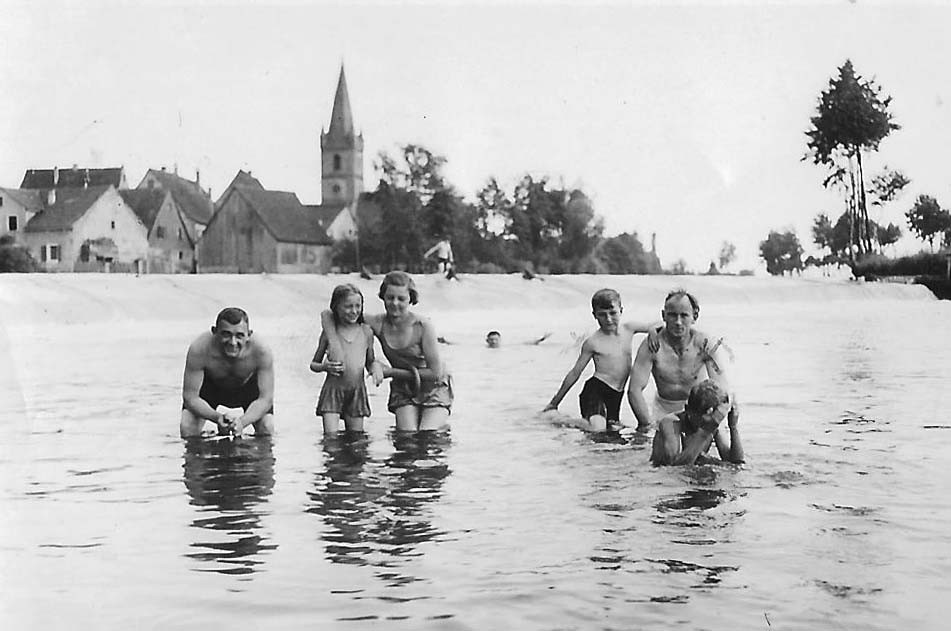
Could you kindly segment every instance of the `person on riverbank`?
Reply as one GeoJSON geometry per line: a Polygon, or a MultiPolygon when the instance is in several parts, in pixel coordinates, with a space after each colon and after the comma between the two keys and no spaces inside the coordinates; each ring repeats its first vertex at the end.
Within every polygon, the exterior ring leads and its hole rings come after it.
{"type": "Polygon", "coordinates": [[[440,272],[446,275],[447,279],[451,279],[450,273],[454,275],[454,262],[451,244],[448,238],[442,238],[432,247],[423,254],[424,258],[428,258],[435,254],[440,272]]]}
{"type": "Polygon", "coordinates": [[[737,464],[743,463],[745,459],[738,426],[739,414],[736,408],[732,406],[729,394],[715,380],[707,379],[692,387],[683,411],[667,415],[658,421],[658,427],[653,440],[650,462],[656,465],[687,465],[716,461],[704,455],[715,442],[721,461],[737,464]],[[724,436],[718,427],[725,416],[728,420],[728,436],[724,436]]]}
{"type": "Polygon", "coordinates": [[[587,364],[593,360],[595,369],[594,375],[587,380],[579,396],[581,415],[585,422],[584,429],[595,432],[616,431],[620,425],[620,408],[624,391],[631,369],[632,345],[633,336],[638,333],[647,333],[652,330],[651,324],[634,322],[619,323],[623,310],[619,293],[612,289],[600,289],[591,298],[592,313],[600,328],[584,340],[578,359],[566,375],[557,391],[543,411],[556,410],[563,398],[580,377],[587,364]]]}
{"type": "Polygon", "coordinates": [[[634,359],[628,391],[629,403],[636,418],[638,431],[646,432],[656,420],[669,414],[682,411],[692,387],[709,377],[715,380],[729,392],[724,369],[727,359],[723,356],[722,339],[711,345],[707,335],[693,328],[700,312],[700,304],[693,295],[682,289],[676,289],[667,294],[661,314],[665,326],[659,336],[659,347],[651,349],[646,341],[641,344],[634,359]],[[652,374],[654,378],[656,391],[652,414],[643,393],[652,374]]]}
{"type": "Polygon", "coordinates": [[[183,438],[200,436],[206,420],[215,423],[220,434],[240,436],[247,426],[252,425],[257,435],[273,434],[273,402],[274,380],[273,360],[270,348],[258,337],[252,337],[248,315],[244,310],[236,307],[227,307],[217,315],[214,326],[191,343],[187,352],[183,379],[180,433],[183,438]],[[222,408],[231,408],[225,411],[218,411],[222,408]]]}
{"type": "Polygon", "coordinates": [[[364,374],[364,369],[373,376],[374,384],[379,386],[383,378],[381,366],[375,361],[373,346],[373,331],[364,321],[363,309],[364,299],[360,290],[352,284],[344,284],[336,287],[332,293],[330,307],[335,326],[330,330],[322,330],[316,351],[310,364],[310,371],[327,373],[322,386],[315,411],[321,417],[324,435],[337,435],[342,418],[347,432],[364,432],[364,418],[371,415],[364,374]],[[330,336],[336,336],[335,348],[341,348],[339,356],[328,352],[330,336]]]}
{"type": "MultiPolygon", "coordinates": [[[[378,295],[384,304],[385,313],[381,315],[366,315],[365,320],[379,341],[384,355],[391,365],[382,367],[382,377],[391,379],[387,410],[394,414],[397,431],[440,430],[447,427],[453,399],[451,377],[440,358],[436,333],[430,321],[412,312],[409,307],[418,304],[418,292],[411,276],[403,271],[391,271],[384,277],[378,295]]],[[[321,313],[321,322],[325,332],[334,329],[335,324],[329,310],[321,313]]],[[[335,338],[328,336],[330,352],[339,352],[335,338]]]]}

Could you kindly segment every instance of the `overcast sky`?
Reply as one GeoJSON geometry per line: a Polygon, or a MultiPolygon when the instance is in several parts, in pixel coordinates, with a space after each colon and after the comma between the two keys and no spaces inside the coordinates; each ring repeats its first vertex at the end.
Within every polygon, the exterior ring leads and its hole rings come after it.
{"type": "MultiPolygon", "coordinates": [[[[850,2],[770,3],[647,3],[555,4],[540,2],[358,4],[211,2],[0,2],[0,78],[5,98],[0,99],[0,186],[18,187],[26,168],[125,166],[132,187],[150,167],[166,166],[193,180],[196,168],[217,198],[238,169],[251,170],[268,189],[295,191],[304,203],[319,202],[319,132],[328,122],[341,61],[345,64],[355,122],[365,135],[366,187],[375,187],[374,156],[410,141],[448,157],[448,178],[469,200],[491,175],[509,188],[526,172],[586,190],[611,234],[635,230],[647,246],[656,231],[658,255],[666,266],[683,257],[691,269],[704,271],[724,240],[737,244],[738,268],[755,265],[759,243],[771,229],[793,228],[810,252],[812,219],[820,210],[836,216],[844,209],[840,197],[821,188],[823,170],[804,161],[805,133],[820,93],[848,57],[862,76],[875,79],[893,99],[891,111],[903,128],[884,141],[867,168],[872,175],[885,164],[902,170],[914,181],[901,199],[872,217],[905,225],[903,213],[924,192],[951,206],[951,128],[946,101],[951,100],[951,5],[850,2]]],[[[921,244],[908,238],[901,249],[917,250],[921,244]]]]}

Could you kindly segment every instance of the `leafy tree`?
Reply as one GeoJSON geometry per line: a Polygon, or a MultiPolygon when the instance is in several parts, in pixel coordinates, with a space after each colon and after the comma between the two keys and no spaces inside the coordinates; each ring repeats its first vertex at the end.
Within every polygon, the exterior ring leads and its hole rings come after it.
{"type": "Polygon", "coordinates": [[[780,275],[787,271],[800,270],[804,267],[801,258],[803,251],[797,236],[793,231],[782,232],[770,231],[768,238],[760,243],[761,258],[766,262],[767,270],[771,275],[780,275]]]}
{"type": "Polygon", "coordinates": [[[936,199],[930,196],[921,194],[917,199],[913,207],[907,211],[906,215],[910,229],[914,231],[920,239],[927,241],[933,252],[934,246],[934,239],[938,234],[948,232],[951,228],[951,213],[941,208],[936,199]]]}
{"type": "Polygon", "coordinates": [[[721,245],[720,251],[718,257],[719,269],[722,270],[735,260],[736,254],[736,250],[735,245],[725,240],[721,245]]]}
{"type": "Polygon", "coordinates": [[[879,225],[876,232],[876,239],[883,251],[886,246],[896,243],[901,236],[901,229],[895,224],[890,222],[887,226],[883,227],[879,225]]]}
{"type": "Polygon", "coordinates": [[[812,228],[813,241],[817,247],[824,249],[827,248],[836,253],[832,246],[833,238],[833,226],[828,216],[824,213],[820,213],[814,220],[812,228]]]}
{"type": "Polygon", "coordinates": [[[899,171],[890,169],[886,166],[881,173],[872,178],[869,194],[872,200],[871,205],[876,206],[882,206],[894,200],[904,189],[912,181],[899,171]]]}
{"type": "Polygon", "coordinates": [[[38,270],[38,266],[27,248],[17,244],[11,235],[3,235],[0,239],[0,272],[33,272],[38,270]]]}
{"type": "Polygon", "coordinates": [[[595,257],[607,274],[643,274],[656,273],[660,270],[653,269],[653,262],[645,251],[636,233],[622,233],[622,234],[602,240],[595,250],[595,257]]]}
{"type": "Polygon", "coordinates": [[[881,141],[900,126],[894,122],[888,109],[892,98],[883,95],[880,87],[856,74],[849,59],[838,70],[838,77],[831,79],[828,89],[820,94],[816,115],[811,118],[812,128],[806,131],[808,152],[804,159],[811,157],[814,163],[826,167],[830,173],[823,183],[826,188],[834,186],[844,191],[850,226],[850,243],[857,243],[860,253],[872,251],[873,232],[867,208],[867,195],[864,181],[863,152],[877,151],[881,141]]]}
{"type": "Polygon", "coordinates": [[[670,270],[672,274],[677,275],[683,275],[688,274],[687,263],[684,259],[681,258],[674,262],[670,270]]]}

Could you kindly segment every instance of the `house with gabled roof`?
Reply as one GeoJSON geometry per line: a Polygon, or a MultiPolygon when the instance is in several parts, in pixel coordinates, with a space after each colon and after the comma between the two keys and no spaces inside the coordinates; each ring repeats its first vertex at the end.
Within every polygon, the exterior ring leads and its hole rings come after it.
{"type": "Polygon", "coordinates": [[[44,194],[51,189],[94,187],[98,186],[111,185],[118,190],[123,190],[128,188],[123,167],[105,168],[93,168],[79,167],[74,164],[71,168],[61,169],[55,166],[51,169],[27,169],[19,189],[42,190],[44,194]]]}
{"type": "Polygon", "coordinates": [[[53,272],[105,271],[145,272],[148,250],[147,228],[112,184],[74,188],[53,189],[52,203],[36,214],[26,223],[22,240],[42,269],[53,272]]]}
{"type": "Polygon", "coordinates": [[[26,223],[36,214],[44,209],[43,199],[39,191],[0,187],[0,225],[0,236],[11,235],[16,243],[23,243],[23,233],[26,223]]]}
{"type": "Polygon", "coordinates": [[[217,203],[217,209],[203,235],[199,249],[199,271],[204,272],[243,273],[326,273],[330,267],[332,241],[320,226],[311,212],[301,204],[295,193],[266,190],[257,186],[234,185],[229,187],[226,193],[217,203]]]}
{"type": "Polygon", "coordinates": [[[215,209],[219,208],[223,202],[235,188],[251,188],[261,190],[266,190],[257,178],[253,177],[250,171],[239,170],[236,175],[223,192],[214,205],[215,209]]]}
{"type": "Polygon", "coordinates": [[[175,202],[182,213],[181,218],[185,225],[188,235],[188,239],[193,243],[197,242],[214,213],[214,205],[211,199],[210,193],[202,188],[200,182],[200,174],[196,171],[196,180],[192,181],[163,169],[149,169],[137,187],[138,190],[154,188],[170,192],[175,202]]]}
{"type": "Polygon", "coordinates": [[[195,243],[192,239],[184,212],[180,208],[171,192],[160,188],[120,190],[120,195],[147,228],[149,248],[147,263],[147,272],[164,274],[191,273],[195,272],[195,243]]]}

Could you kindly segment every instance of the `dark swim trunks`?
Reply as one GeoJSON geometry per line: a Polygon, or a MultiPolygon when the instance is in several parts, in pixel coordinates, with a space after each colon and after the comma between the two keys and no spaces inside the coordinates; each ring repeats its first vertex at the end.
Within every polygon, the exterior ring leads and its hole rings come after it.
{"type": "Polygon", "coordinates": [[[596,377],[591,377],[586,382],[579,396],[579,403],[582,417],[587,419],[595,415],[604,416],[608,422],[619,422],[620,409],[623,393],[612,388],[596,377]]]}
{"type": "MultiPolygon", "coordinates": [[[[240,407],[246,411],[250,404],[260,396],[257,378],[257,372],[252,373],[245,383],[237,387],[226,387],[218,383],[205,371],[203,377],[203,382],[198,396],[214,408],[221,405],[232,408],[240,407]]],[[[267,413],[273,414],[273,404],[267,413]]]]}

